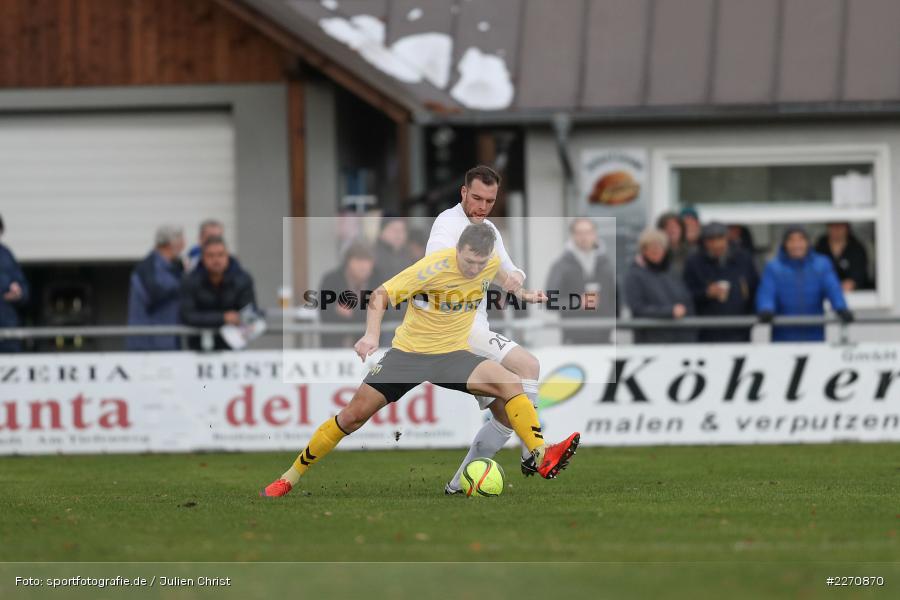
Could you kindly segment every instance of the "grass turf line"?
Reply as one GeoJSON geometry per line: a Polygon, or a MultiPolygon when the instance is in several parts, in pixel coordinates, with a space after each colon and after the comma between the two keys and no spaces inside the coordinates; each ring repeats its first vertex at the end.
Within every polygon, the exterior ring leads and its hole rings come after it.
{"type": "Polygon", "coordinates": [[[0,540],[0,561],[654,561],[670,562],[765,561],[896,562],[900,559],[900,504],[900,446],[888,444],[582,449],[556,482],[519,476],[516,452],[504,451],[498,459],[506,470],[508,487],[500,498],[478,500],[444,496],[442,490],[463,453],[453,450],[336,452],[312,469],[297,489],[284,499],[258,499],[257,491],[285,469],[293,458],[292,453],[41,457],[3,458],[0,473],[0,540]]]}

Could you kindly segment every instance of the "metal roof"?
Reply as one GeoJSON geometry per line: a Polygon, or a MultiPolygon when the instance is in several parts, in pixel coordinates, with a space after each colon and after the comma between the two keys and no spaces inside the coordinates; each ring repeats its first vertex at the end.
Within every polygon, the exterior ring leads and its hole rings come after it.
{"type": "Polygon", "coordinates": [[[421,120],[440,118],[456,121],[535,120],[563,111],[584,118],[614,119],[652,116],[693,117],[834,114],[859,114],[867,109],[896,112],[900,104],[900,0],[243,0],[408,108],[421,120]]]}

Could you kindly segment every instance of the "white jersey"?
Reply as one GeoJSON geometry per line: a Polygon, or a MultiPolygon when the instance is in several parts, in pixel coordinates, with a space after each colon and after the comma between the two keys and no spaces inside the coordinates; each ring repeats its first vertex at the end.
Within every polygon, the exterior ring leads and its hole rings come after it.
{"type": "MultiPolygon", "coordinates": [[[[445,210],[434,220],[426,247],[426,255],[448,248],[455,248],[463,231],[472,223],[464,213],[463,206],[459,203],[453,207],[445,210]]],[[[494,231],[496,235],[495,249],[501,261],[501,267],[509,273],[516,272],[520,273],[524,281],[525,273],[513,263],[506,250],[499,231],[489,220],[485,219],[484,223],[488,224],[494,231]]],[[[477,313],[476,324],[487,325],[486,305],[487,301],[487,295],[479,305],[477,313]]]]}

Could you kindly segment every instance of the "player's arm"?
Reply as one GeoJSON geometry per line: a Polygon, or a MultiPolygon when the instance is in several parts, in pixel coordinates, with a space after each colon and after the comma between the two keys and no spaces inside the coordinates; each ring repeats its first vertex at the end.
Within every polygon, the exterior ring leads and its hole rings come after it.
{"type": "Polygon", "coordinates": [[[508,272],[509,278],[506,285],[501,287],[506,290],[514,293],[523,285],[526,278],[525,272],[514,264],[506,249],[499,231],[494,227],[496,238],[495,248],[498,256],[501,262],[501,268],[508,272]]]}
{"type": "Polygon", "coordinates": [[[356,352],[363,362],[378,348],[381,331],[381,326],[388,304],[388,293],[383,286],[379,286],[369,298],[366,316],[366,331],[363,337],[358,340],[354,346],[356,352]]]}
{"type": "Polygon", "coordinates": [[[405,269],[378,287],[369,298],[366,317],[366,333],[354,346],[356,353],[363,361],[377,349],[381,332],[381,327],[388,304],[398,305],[419,291],[420,283],[419,272],[429,264],[433,262],[434,258],[425,257],[416,263],[405,269]]]}
{"type": "Polygon", "coordinates": [[[546,302],[548,298],[543,290],[526,290],[521,287],[521,282],[518,282],[517,277],[518,273],[508,271],[501,266],[493,280],[493,283],[512,293],[521,300],[527,303],[541,303],[546,302]]]}

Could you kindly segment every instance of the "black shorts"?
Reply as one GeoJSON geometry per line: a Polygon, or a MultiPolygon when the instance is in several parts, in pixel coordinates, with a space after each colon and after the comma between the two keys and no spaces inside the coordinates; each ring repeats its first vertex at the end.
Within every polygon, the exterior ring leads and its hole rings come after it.
{"type": "Polygon", "coordinates": [[[467,392],[467,382],[471,374],[480,363],[487,359],[464,350],[441,354],[430,354],[410,353],[391,348],[362,381],[383,394],[389,403],[397,401],[413,388],[426,381],[444,388],[467,392]]]}

